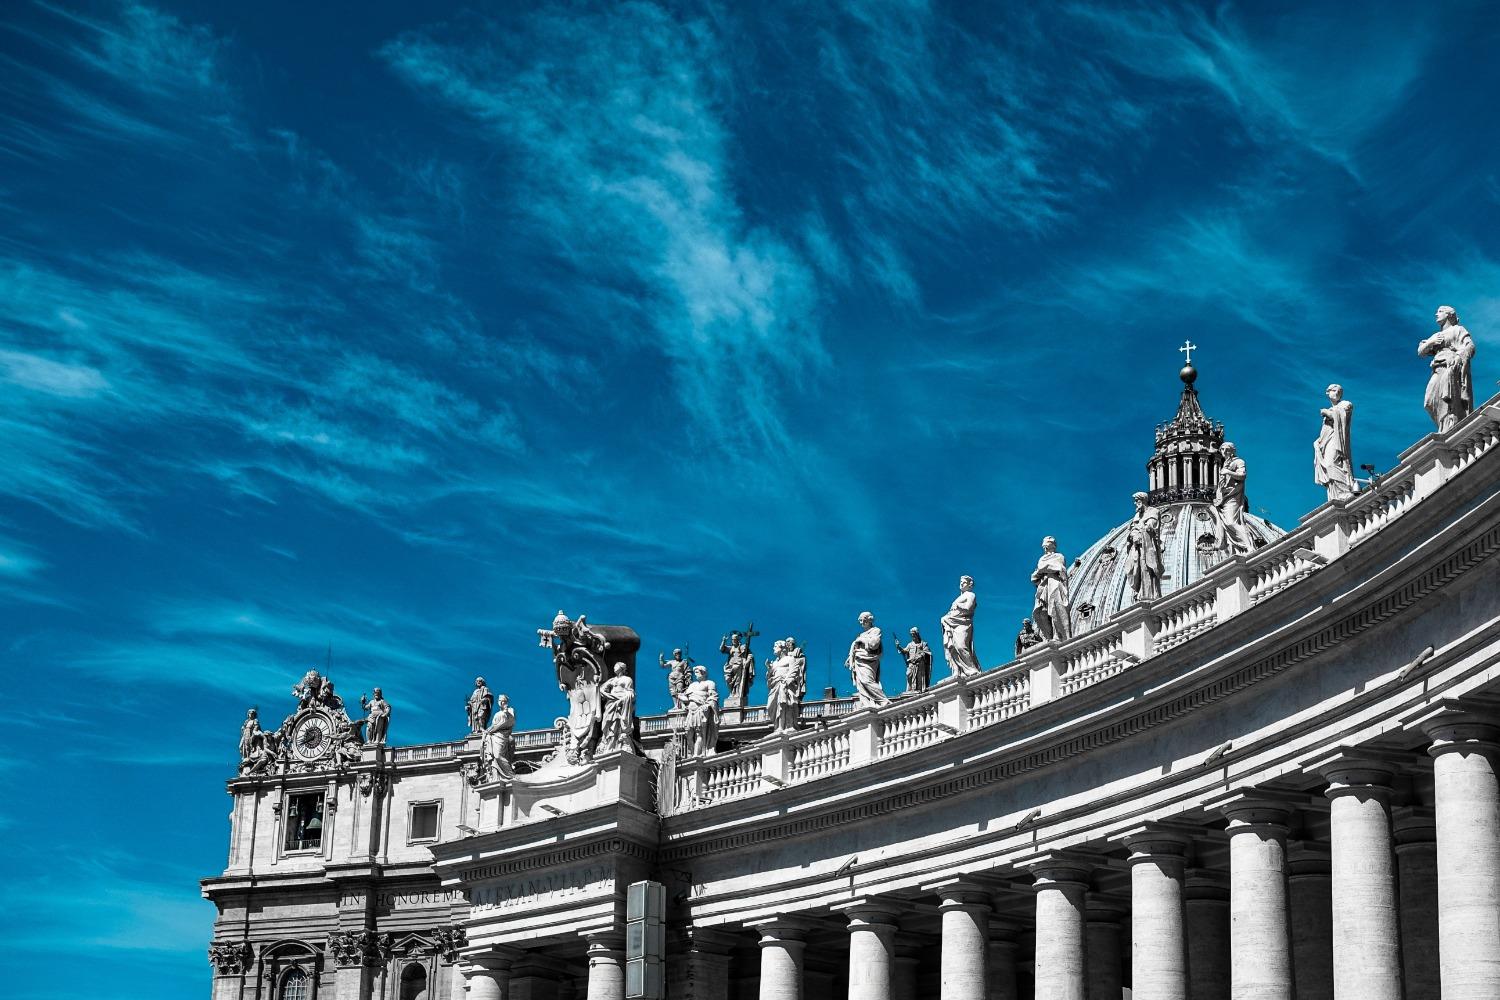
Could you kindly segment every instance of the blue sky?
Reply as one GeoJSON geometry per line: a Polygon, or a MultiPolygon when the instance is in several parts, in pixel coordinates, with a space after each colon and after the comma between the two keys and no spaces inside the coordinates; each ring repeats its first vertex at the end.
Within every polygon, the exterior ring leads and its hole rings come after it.
{"type": "MultiPolygon", "coordinates": [[[[722,633],[745,622],[803,639],[819,687],[869,608],[888,628],[935,627],[963,572],[977,577],[980,658],[1002,663],[1029,600],[1028,575],[1047,532],[1070,557],[1129,514],[1156,424],[1174,412],[1182,340],[1199,343],[1202,400],[1249,460],[1251,501],[1285,526],[1319,503],[1308,460],[1325,384],[1339,380],[1355,405],[1355,459],[1383,467],[1427,430],[1417,346],[1438,304],[1452,303],[1481,346],[1475,382],[1487,397],[1500,325],[1500,182],[1495,159],[1500,22],[1484,5],[1278,4],[1187,6],[840,4],[510,4],[504,13],[425,5],[15,3],[0,12],[0,621],[9,691],[0,708],[1,976],[11,997],[206,997],[211,910],[194,881],[223,867],[237,727],[247,704],[277,711],[300,673],[325,661],[346,696],[381,684],[394,707],[394,742],[457,738],[462,699],[477,672],[514,697],[523,727],[547,726],[561,707],[534,634],[559,608],[638,629],[648,657],[682,643],[705,659],[722,633]]],[[[665,707],[665,685],[648,675],[642,709],[665,707]]]]}

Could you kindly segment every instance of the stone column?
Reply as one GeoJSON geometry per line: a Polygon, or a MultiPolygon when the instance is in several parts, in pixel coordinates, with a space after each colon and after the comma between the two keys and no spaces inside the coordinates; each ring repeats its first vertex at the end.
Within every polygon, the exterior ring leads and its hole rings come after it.
{"type": "Polygon", "coordinates": [[[985,1000],[988,992],[988,923],[990,908],[988,892],[979,886],[961,881],[955,881],[935,888],[942,901],[940,908],[942,924],[940,983],[940,1000],[985,1000]]]}
{"type": "Polygon", "coordinates": [[[1183,894],[1186,856],[1191,841],[1184,833],[1151,825],[1127,833],[1123,838],[1130,851],[1132,906],[1132,996],[1137,1000],[1188,1000],[1183,894]]]}
{"type": "Polygon", "coordinates": [[[667,947],[667,992],[675,1000],[729,1000],[729,977],[730,954],[736,942],[734,935],[716,930],[689,926],[670,940],[667,947]]]}
{"type": "Polygon", "coordinates": [[[1500,730],[1491,717],[1450,711],[1422,726],[1433,742],[1429,751],[1434,760],[1440,964],[1443,1000],[1471,1000],[1500,997],[1500,783],[1497,779],[1500,757],[1500,730]]]}
{"type": "Polygon", "coordinates": [[[1288,824],[1292,811],[1283,804],[1248,794],[1238,794],[1217,804],[1219,812],[1227,818],[1230,849],[1231,994],[1234,1000],[1293,1000],[1294,981],[1288,919],[1286,869],[1288,824]]]}
{"type": "Polygon", "coordinates": [[[898,906],[891,901],[875,899],[861,899],[833,907],[848,918],[849,943],[848,960],[848,1000],[892,1000],[893,969],[895,957],[896,918],[899,911],[898,906]]]}
{"type": "Polygon", "coordinates": [[[987,1000],[1018,1000],[1017,965],[1018,943],[1016,939],[1021,927],[1009,921],[993,919],[989,920],[988,968],[988,989],[987,1000]]]}
{"type": "Polygon", "coordinates": [[[462,968],[467,987],[466,992],[467,1000],[507,1000],[507,996],[512,960],[508,957],[482,953],[465,959],[462,968]]]}
{"type": "Polygon", "coordinates": [[[918,945],[898,943],[893,963],[892,980],[892,1000],[921,1000],[918,993],[919,981],[920,958],[923,948],[918,945]]]}
{"type": "Polygon", "coordinates": [[[1329,782],[1332,886],[1334,993],[1337,1000],[1402,1000],[1402,982],[1394,852],[1390,822],[1390,782],[1396,770],[1387,760],[1341,752],[1325,761],[1318,769],[1329,782]]]}
{"type": "Polygon", "coordinates": [[[1122,923],[1126,916],[1126,910],[1120,902],[1096,893],[1088,893],[1086,897],[1086,1000],[1117,1000],[1122,996],[1123,982],[1123,966],[1122,923]]]}
{"type": "Polygon", "coordinates": [[[517,972],[512,975],[505,1000],[557,1000],[558,992],[558,984],[556,979],[548,975],[537,974],[535,971],[517,972]]]}
{"type": "Polygon", "coordinates": [[[1087,1000],[1086,967],[1086,896],[1094,865],[1087,861],[1053,853],[1029,860],[1023,866],[1034,876],[1036,899],[1034,976],[1036,1000],[1087,1000]]]}
{"type": "Polygon", "coordinates": [[[1333,952],[1331,867],[1329,850],[1326,845],[1303,842],[1291,844],[1288,859],[1288,887],[1295,993],[1297,1000],[1333,1000],[1333,952]]]}
{"type": "Polygon", "coordinates": [[[615,931],[604,931],[586,935],[587,946],[586,953],[588,968],[586,1000],[624,1000],[625,980],[623,945],[623,935],[615,931]]]}
{"type": "Polygon", "coordinates": [[[1431,808],[1409,806],[1394,810],[1395,851],[1398,876],[1400,911],[1399,917],[1405,992],[1405,1000],[1440,1000],[1438,917],[1438,868],[1435,814],[1431,808]]]}
{"type": "Polygon", "coordinates": [[[805,930],[801,924],[771,922],[756,926],[761,935],[759,943],[761,951],[759,1000],[801,1000],[803,963],[805,946],[805,930]]]}
{"type": "Polygon", "coordinates": [[[1203,869],[1191,869],[1186,876],[1184,908],[1186,914],[1189,990],[1190,1000],[1229,1000],[1231,993],[1230,970],[1230,900],[1228,878],[1220,872],[1203,869]]]}

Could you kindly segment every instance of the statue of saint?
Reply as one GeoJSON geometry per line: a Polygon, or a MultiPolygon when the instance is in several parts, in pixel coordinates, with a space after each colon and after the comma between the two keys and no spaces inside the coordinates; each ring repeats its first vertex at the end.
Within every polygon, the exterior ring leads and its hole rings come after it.
{"type": "Polygon", "coordinates": [[[684,657],[682,648],[674,648],[672,659],[668,660],[664,655],[659,653],[659,664],[668,671],[667,679],[669,690],[673,703],[673,711],[684,711],[683,692],[691,681],[692,661],[690,657],[684,657]]]}
{"type": "Polygon", "coordinates": [[[1039,633],[1047,640],[1068,640],[1071,636],[1068,613],[1069,597],[1066,559],[1057,550],[1055,537],[1047,536],[1042,543],[1044,553],[1030,579],[1036,586],[1033,614],[1039,633]]]}
{"type": "Polygon", "coordinates": [[[493,702],[491,691],[487,688],[483,677],[476,677],[474,688],[466,702],[466,708],[471,734],[481,733],[489,726],[493,702]]]}
{"type": "Polygon", "coordinates": [[[500,694],[497,700],[497,706],[491,721],[485,730],[481,746],[480,768],[485,780],[503,777],[509,777],[513,774],[514,752],[514,742],[513,733],[517,718],[506,694],[500,694]]]}
{"type": "Polygon", "coordinates": [[[609,642],[588,626],[584,614],[572,622],[559,610],[550,630],[539,630],[542,644],[552,649],[559,688],[569,699],[569,713],[564,723],[562,754],[569,763],[579,765],[591,762],[600,737],[603,709],[600,689],[606,680],[604,664],[609,642]]]}
{"type": "Polygon", "coordinates": [[[927,690],[930,686],[932,659],[931,649],[922,639],[918,628],[914,626],[910,630],[910,641],[904,648],[898,638],[894,641],[896,648],[906,662],[906,693],[916,693],[927,690]]]}
{"type": "Polygon", "coordinates": [[[1023,655],[1031,648],[1045,641],[1036,628],[1031,618],[1024,618],[1015,642],[1015,656],[1019,657],[1023,655]]]}
{"type": "Polygon", "coordinates": [[[600,687],[599,691],[602,707],[601,732],[597,752],[602,753],[618,751],[634,752],[635,694],[632,679],[627,675],[625,663],[616,663],[613,668],[613,676],[600,687]]]}
{"type": "Polygon", "coordinates": [[[965,574],[959,581],[959,593],[952,603],[949,610],[941,619],[944,652],[953,677],[976,677],[981,671],[974,649],[973,623],[977,606],[977,597],[974,592],[974,579],[965,574]]]}
{"type": "Polygon", "coordinates": [[[755,677],[755,662],[750,647],[750,635],[743,635],[737,631],[721,639],[720,652],[727,656],[724,673],[728,693],[725,702],[725,708],[743,707],[748,702],[748,693],[755,677]]]}
{"type": "Polygon", "coordinates": [[[1358,492],[1353,473],[1351,445],[1352,403],[1344,399],[1342,387],[1337,384],[1330,384],[1325,391],[1331,405],[1320,410],[1322,425],[1319,435],[1314,444],[1314,476],[1316,484],[1325,486],[1328,500],[1344,500],[1358,492]]]}
{"type": "Polygon", "coordinates": [[[1439,431],[1446,431],[1472,412],[1474,404],[1471,364],[1475,351],[1475,345],[1468,331],[1460,323],[1455,310],[1450,306],[1443,305],[1436,311],[1435,319],[1439,327],[1438,331],[1419,343],[1418,356],[1431,356],[1431,375],[1425,392],[1424,405],[1439,431]]]}
{"type": "Polygon", "coordinates": [[[766,661],[768,690],[767,713],[775,733],[793,732],[799,726],[802,700],[805,695],[805,681],[806,659],[791,637],[773,644],[774,657],[766,661]]]}
{"type": "Polygon", "coordinates": [[[886,705],[889,701],[880,683],[880,662],[883,650],[881,630],[876,626],[873,614],[867,611],[859,615],[858,622],[862,630],[852,643],[845,664],[851,674],[858,703],[861,708],[886,705]]]}
{"type": "Polygon", "coordinates": [[[714,754],[718,739],[719,717],[719,696],[716,685],[708,676],[706,666],[698,665],[693,668],[694,680],[684,691],[686,714],[684,722],[684,751],[688,757],[703,757],[714,754]]]}
{"type": "Polygon", "coordinates": [[[242,766],[250,760],[258,745],[264,740],[265,734],[258,721],[258,709],[253,707],[247,710],[247,716],[242,726],[239,743],[239,750],[242,766]]]}
{"type": "Polygon", "coordinates": [[[1135,514],[1127,530],[1126,557],[1126,576],[1136,601],[1153,601],[1162,596],[1161,584],[1163,573],[1162,546],[1160,536],[1160,514],[1158,509],[1148,504],[1148,493],[1136,491],[1133,495],[1135,514]]]}
{"type": "Polygon", "coordinates": [[[1255,539],[1246,520],[1247,501],[1245,483],[1248,475],[1245,461],[1237,457],[1235,446],[1229,441],[1220,446],[1223,462],[1212,503],[1216,522],[1215,543],[1218,548],[1228,550],[1232,555],[1247,554],[1255,549],[1255,539]]]}
{"type": "Polygon", "coordinates": [[[365,722],[365,744],[384,745],[386,741],[391,710],[388,702],[383,699],[382,690],[377,687],[374,691],[373,699],[367,699],[361,694],[360,702],[367,715],[365,722]]]}

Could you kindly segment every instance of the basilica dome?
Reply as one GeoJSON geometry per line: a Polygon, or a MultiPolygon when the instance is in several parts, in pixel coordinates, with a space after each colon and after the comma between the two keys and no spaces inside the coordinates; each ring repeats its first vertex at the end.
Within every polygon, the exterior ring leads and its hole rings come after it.
{"type": "MultiPolygon", "coordinates": [[[[1163,565],[1162,595],[1187,587],[1202,577],[1212,566],[1229,557],[1229,552],[1214,545],[1214,517],[1211,504],[1222,461],[1219,449],[1225,441],[1223,425],[1209,420],[1200,406],[1195,385],[1198,372],[1190,363],[1179,372],[1184,385],[1176,417],[1157,427],[1154,453],[1148,462],[1148,503],[1159,510],[1163,565]]],[[[1090,546],[1073,564],[1069,572],[1070,612],[1074,636],[1101,625],[1135,601],[1127,580],[1126,551],[1129,518],[1090,546]]],[[[1285,533],[1283,529],[1249,512],[1245,518],[1257,545],[1265,545],[1285,533]]],[[[1252,472],[1247,492],[1253,503],[1255,484],[1252,472]]],[[[1121,507],[1132,510],[1130,497],[1124,496],[1121,507]]]]}

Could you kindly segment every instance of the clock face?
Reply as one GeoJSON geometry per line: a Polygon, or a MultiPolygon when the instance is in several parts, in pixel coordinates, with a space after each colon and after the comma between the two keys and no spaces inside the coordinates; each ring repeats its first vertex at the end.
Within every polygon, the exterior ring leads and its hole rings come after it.
{"type": "Polygon", "coordinates": [[[291,745],[292,751],[298,758],[306,762],[311,762],[323,759],[331,752],[333,741],[333,727],[332,720],[324,714],[316,712],[308,715],[295,724],[292,734],[291,745]]]}

